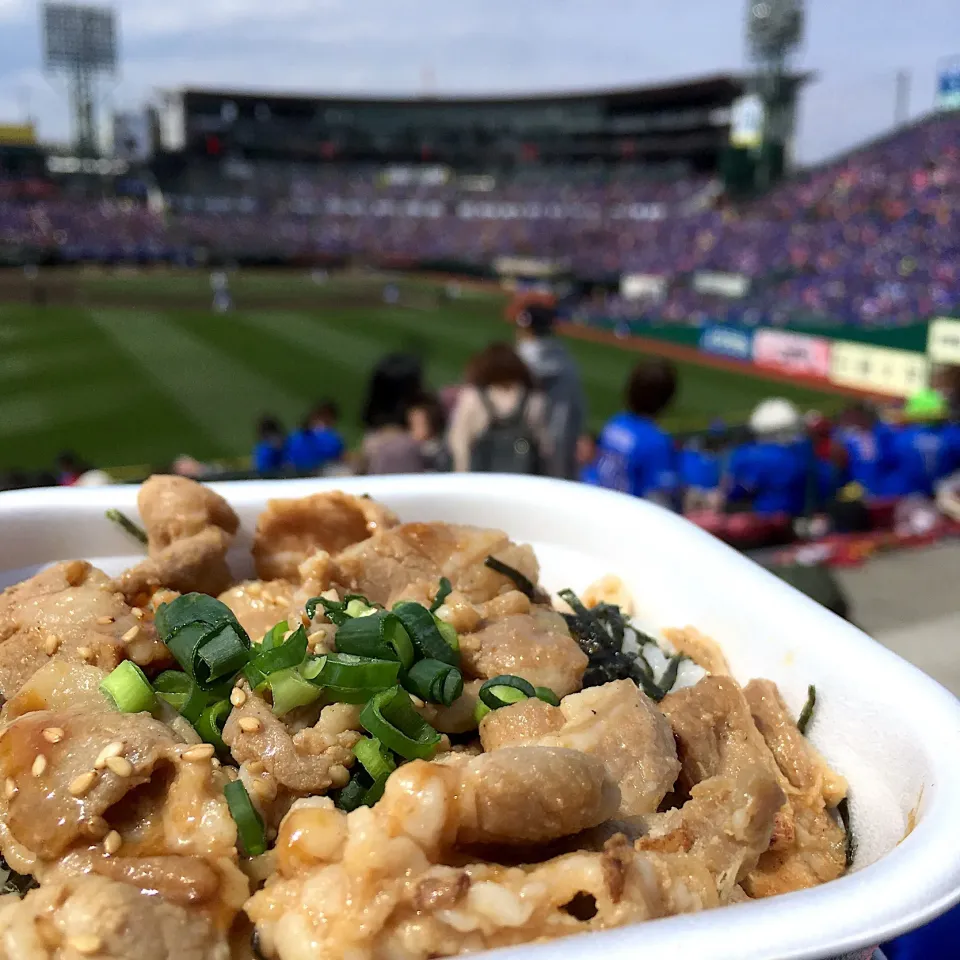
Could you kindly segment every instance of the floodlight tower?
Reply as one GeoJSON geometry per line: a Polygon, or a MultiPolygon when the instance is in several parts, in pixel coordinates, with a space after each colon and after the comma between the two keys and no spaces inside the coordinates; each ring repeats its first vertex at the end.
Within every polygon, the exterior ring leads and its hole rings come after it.
{"type": "Polygon", "coordinates": [[[115,73],[117,65],[116,25],[113,9],[62,2],[47,2],[43,7],[44,67],[50,73],[66,76],[70,90],[76,150],[80,156],[94,156],[97,152],[95,116],[99,83],[104,77],[115,73]]]}
{"type": "Polygon", "coordinates": [[[804,0],[747,0],[747,44],[751,59],[755,67],[755,91],[762,98],[765,109],[764,138],[757,173],[758,186],[768,186],[772,177],[771,160],[771,148],[783,147],[787,138],[790,121],[790,87],[789,72],[791,60],[798,50],[803,39],[805,15],[804,0]]]}

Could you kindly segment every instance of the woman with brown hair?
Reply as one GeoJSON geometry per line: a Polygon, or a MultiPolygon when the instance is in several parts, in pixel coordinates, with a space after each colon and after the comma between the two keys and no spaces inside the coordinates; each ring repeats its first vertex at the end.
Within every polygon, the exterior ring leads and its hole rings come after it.
{"type": "Polygon", "coordinates": [[[535,388],[533,378],[528,368],[508,343],[493,343],[470,359],[466,372],[466,384],[459,397],[449,427],[448,443],[456,471],[541,473],[544,459],[553,452],[547,430],[544,398],[535,388]]]}

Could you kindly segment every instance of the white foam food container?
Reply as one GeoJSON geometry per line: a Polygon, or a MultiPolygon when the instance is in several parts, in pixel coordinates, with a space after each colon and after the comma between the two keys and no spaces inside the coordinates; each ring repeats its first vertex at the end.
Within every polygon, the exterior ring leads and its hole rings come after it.
{"type": "MultiPolygon", "coordinates": [[[[775,680],[791,709],[799,712],[811,682],[817,686],[817,707],[809,735],[828,761],[849,780],[852,822],[858,848],[853,871],[815,890],[500,952],[514,958],[634,960],[785,960],[869,955],[868,948],[926,922],[960,900],[960,701],[926,675],[694,526],[646,502],[593,488],[541,479],[479,475],[432,475],[326,480],[264,481],[212,484],[240,514],[242,529],[235,552],[237,574],[249,574],[248,548],[256,517],[269,498],[301,496],[331,488],[372,495],[394,509],[403,520],[447,521],[500,528],[537,549],[545,587],[582,589],[604,573],[618,574],[634,594],[639,625],[654,633],[671,626],[693,625],[718,641],[741,683],[758,676],[775,680]]],[[[114,573],[137,557],[138,547],[103,514],[112,506],[135,516],[137,487],[33,490],[0,494],[0,587],[16,581],[53,561],[81,556],[114,573]]]]}

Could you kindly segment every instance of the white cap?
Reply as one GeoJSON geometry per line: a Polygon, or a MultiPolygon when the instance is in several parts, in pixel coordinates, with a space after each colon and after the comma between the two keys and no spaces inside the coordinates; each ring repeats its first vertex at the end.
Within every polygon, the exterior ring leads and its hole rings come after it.
{"type": "Polygon", "coordinates": [[[111,485],[115,482],[111,476],[105,471],[98,469],[92,469],[82,474],[76,481],[74,485],[80,487],[93,487],[111,485]]]}
{"type": "Polygon", "coordinates": [[[795,405],[784,398],[772,398],[763,401],[756,407],[751,415],[749,422],[750,429],[756,434],[761,435],[778,434],[798,431],[801,427],[801,417],[795,405]]]}

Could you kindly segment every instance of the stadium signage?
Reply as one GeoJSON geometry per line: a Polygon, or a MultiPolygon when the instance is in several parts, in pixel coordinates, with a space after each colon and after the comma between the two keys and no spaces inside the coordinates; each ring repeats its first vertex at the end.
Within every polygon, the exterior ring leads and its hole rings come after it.
{"type": "Polygon", "coordinates": [[[791,375],[827,379],[831,371],[831,342],[825,338],[808,336],[780,330],[762,329],[755,333],[753,339],[753,358],[755,365],[791,375]]]}
{"type": "Polygon", "coordinates": [[[700,340],[700,350],[705,353],[732,358],[739,360],[749,361],[752,355],[752,332],[736,327],[724,325],[715,325],[704,328],[700,340]]]}
{"type": "Polygon", "coordinates": [[[960,320],[948,318],[937,318],[930,324],[928,336],[927,354],[932,362],[940,364],[960,365],[960,320]]]}
{"type": "Polygon", "coordinates": [[[692,286],[696,292],[733,298],[740,298],[746,296],[749,291],[750,283],[749,279],[743,274],[699,271],[693,274],[692,286]]]}
{"type": "Polygon", "coordinates": [[[562,265],[554,261],[543,259],[502,256],[495,259],[493,265],[494,270],[500,277],[531,278],[546,278],[554,276],[563,271],[562,265]]]}
{"type": "Polygon", "coordinates": [[[667,277],[651,274],[626,274],[621,277],[620,290],[622,296],[626,299],[631,300],[649,299],[660,301],[664,298],[667,287],[667,277]]]}
{"type": "Polygon", "coordinates": [[[918,353],[845,341],[836,341],[832,344],[830,382],[840,386],[848,387],[865,392],[900,397],[906,397],[927,386],[930,364],[925,356],[918,353]]]}

